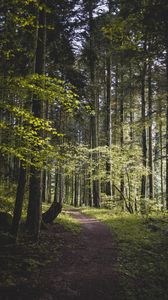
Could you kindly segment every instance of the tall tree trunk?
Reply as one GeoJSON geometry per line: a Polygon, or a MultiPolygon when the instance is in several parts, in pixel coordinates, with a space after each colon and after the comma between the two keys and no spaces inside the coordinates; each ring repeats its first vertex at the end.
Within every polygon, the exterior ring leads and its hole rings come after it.
{"type": "Polygon", "coordinates": [[[82,203],[85,205],[87,205],[88,200],[87,200],[86,185],[86,170],[84,170],[83,179],[83,190],[82,203]]]}
{"type": "Polygon", "coordinates": [[[150,172],[149,177],[149,198],[152,199],[153,199],[154,195],[154,191],[153,186],[154,188],[153,181],[153,155],[152,138],[152,122],[151,118],[152,114],[152,94],[151,77],[151,64],[149,61],[148,70],[148,111],[150,123],[149,129],[149,144],[148,149],[149,147],[148,154],[148,164],[150,172]]]}
{"type": "Polygon", "coordinates": [[[130,98],[129,102],[130,110],[130,140],[132,144],[133,142],[134,136],[133,131],[132,124],[133,126],[134,118],[133,107],[134,103],[133,92],[132,94],[133,86],[133,82],[132,84],[133,79],[132,72],[132,67],[130,63],[130,95],[129,93],[130,98]]]}
{"type": "Polygon", "coordinates": [[[64,171],[63,167],[60,167],[60,171],[58,172],[60,172],[59,177],[59,203],[62,205],[64,201],[65,193],[64,189],[65,187],[65,178],[64,171]]]}
{"type": "Polygon", "coordinates": [[[164,176],[163,169],[163,130],[162,113],[162,105],[159,101],[159,114],[160,120],[159,129],[159,133],[160,149],[160,173],[161,187],[160,185],[161,193],[161,198],[162,212],[165,208],[165,204],[164,191],[164,179],[163,174],[164,176]]]}
{"type": "MultiPolygon", "coordinates": [[[[120,133],[120,145],[122,150],[124,143],[124,133],[123,129],[124,117],[124,93],[123,88],[124,80],[123,75],[124,77],[123,70],[123,66],[121,61],[121,87],[120,104],[120,124],[121,128],[120,133]]],[[[123,199],[122,195],[124,195],[124,174],[122,170],[120,185],[121,194],[120,195],[120,200],[124,200],[123,199]]],[[[123,209],[125,204],[123,201],[123,209]]]]}
{"type": "Polygon", "coordinates": [[[79,184],[78,180],[78,176],[79,175],[75,174],[75,183],[74,190],[75,188],[74,195],[74,206],[77,207],[78,205],[78,184],[79,184]]]}
{"type": "Polygon", "coordinates": [[[51,199],[52,201],[51,196],[51,184],[52,178],[51,177],[51,173],[49,170],[47,173],[47,177],[46,175],[47,179],[46,177],[47,182],[46,195],[47,193],[46,199],[47,197],[47,202],[50,203],[52,202],[51,199]]]}
{"type": "MultiPolygon", "coordinates": [[[[45,202],[51,202],[51,195],[50,190],[51,192],[51,188],[50,184],[51,184],[50,180],[51,176],[50,171],[46,170],[44,170],[42,176],[42,201],[45,202]]],[[[42,112],[44,120],[48,120],[49,118],[49,103],[47,99],[42,103],[43,107],[42,106],[43,112],[42,112]]],[[[45,132],[44,137],[47,138],[48,134],[46,133],[45,132]]],[[[48,157],[46,157],[46,162],[48,159],[48,157]]]]}
{"type": "Polygon", "coordinates": [[[166,209],[165,208],[164,190],[164,184],[163,169],[163,144],[162,129],[163,131],[162,126],[163,128],[162,123],[162,121],[159,122],[161,122],[159,126],[159,130],[160,142],[160,158],[161,156],[160,163],[160,173],[161,185],[160,189],[161,187],[161,198],[162,210],[166,209]]]}
{"type": "MultiPolygon", "coordinates": [[[[146,169],[147,159],[147,149],[146,136],[145,119],[145,110],[146,106],[145,95],[145,87],[146,69],[146,62],[144,62],[142,73],[141,84],[141,108],[142,124],[143,128],[142,133],[142,159],[143,165],[146,169]]],[[[141,184],[141,197],[142,201],[141,206],[142,211],[145,209],[146,205],[145,206],[146,188],[146,176],[144,175],[142,175],[141,184]]]]}
{"type": "MultiPolygon", "coordinates": [[[[93,30],[93,5],[91,1],[89,3],[89,24],[90,44],[89,48],[90,52],[89,56],[90,64],[90,76],[91,92],[92,108],[94,111],[94,115],[91,116],[90,124],[91,132],[91,148],[94,149],[99,146],[98,145],[98,114],[97,116],[98,110],[98,100],[96,96],[95,87],[95,55],[94,51],[93,30]]],[[[93,185],[93,204],[96,208],[100,206],[100,183],[98,179],[94,179],[92,183],[93,185]]],[[[98,154],[94,152],[93,156],[93,160],[98,164],[98,154]]],[[[98,167],[96,167],[93,175],[97,174],[98,168],[98,167]]]]}
{"type": "Polygon", "coordinates": [[[166,71],[167,87],[167,98],[166,107],[167,105],[166,110],[166,208],[168,211],[168,39],[166,36],[166,71]]]}
{"type": "Polygon", "coordinates": [[[42,202],[46,202],[47,201],[46,196],[47,182],[46,178],[47,174],[47,171],[45,170],[43,171],[42,180],[42,202]]]}
{"type": "Polygon", "coordinates": [[[73,205],[74,205],[74,201],[73,203],[74,197],[74,172],[72,172],[71,181],[71,200],[70,204],[73,205]]]}
{"type": "Polygon", "coordinates": [[[59,176],[58,171],[55,167],[55,175],[54,190],[54,202],[57,203],[58,201],[58,180],[59,176]]]}
{"type": "MultiPolygon", "coordinates": [[[[111,109],[111,55],[112,54],[108,53],[107,58],[107,80],[106,78],[107,91],[106,112],[106,130],[107,134],[106,141],[107,146],[111,147],[112,141],[112,128],[111,109]]],[[[109,180],[106,184],[106,193],[107,195],[112,196],[112,192],[111,175],[111,158],[109,158],[106,164],[106,169],[107,175],[109,178],[109,180]]]]}
{"type": "MultiPolygon", "coordinates": [[[[41,170],[36,168],[35,166],[31,166],[30,171],[29,197],[28,209],[27,214],[27,226],[28,230],[33,237],[35,241],[38,241],[40,231],[41,217],[41,212],[42,190],[42,174],[41,170]]],[[[37,41],[37,46],[35,58],[35,73],[40,75],[44,74],[45,70],[45,58],[46,36],[46,15],[45,8],[39,10],[39,21],[37,41]]],[[[35,117],[42,117],[42,101],[35,95],[32,102],[32,112],[35,117]]],[[[41,3],[42,5],[45,2],[41,3]]]]}

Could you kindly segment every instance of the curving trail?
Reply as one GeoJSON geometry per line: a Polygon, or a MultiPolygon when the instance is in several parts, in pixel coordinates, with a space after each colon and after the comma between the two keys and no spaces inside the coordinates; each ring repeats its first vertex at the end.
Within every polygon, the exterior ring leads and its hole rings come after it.
{"type": "Polygon", "coordinates": [[[76,248],[72,246],[67,250],[67,248],[63,256],[64,262],[60,271],[60,276],[54,276],[53,271],[50,269],[46,275],[50,278],[52,283],[50,291],[53,291],[53,295],[40,297],[40,300],[48,300],[52,299],[65,300],[119,300],[123,300],[125,299],[119,280],[117,272],[115,269],[116,259],[116,246],[113,240],[113,237],[110,231],[105,225],[93,218],[84,215],[74,210],[65,211],[75,218],[79,220],[82,225],[82,232],[76,248]]]}
{"type": "Polygon", "coordinates": [[[41,242],[38,246],[31,246],[29,250],[23,245],[18,246],[11,249],[12,255],[15,255],[16,262],[20,263],[20,260],[24,258],[25,262],[25,270],[23,262],[23,269],[14,273],[17,277],[16,284],[6,287],[0,287],[0,299],[5,300],[96,300],[127,300],[123,288],[120,281],[122,278],[117,269],[117,248],[113,235],[105,225],[93,218],[84,215],[75,210],[65,211],[81,222],[82,230],[80,234],[76,234],[64,229],[62,225],[56,224],[50,225],[47,230],[42,231],[41,242]],[[40,263],[34,272],[33,269],[26,269],[26,257],[28,262],[34,263],[37,259],[40,263]]]}

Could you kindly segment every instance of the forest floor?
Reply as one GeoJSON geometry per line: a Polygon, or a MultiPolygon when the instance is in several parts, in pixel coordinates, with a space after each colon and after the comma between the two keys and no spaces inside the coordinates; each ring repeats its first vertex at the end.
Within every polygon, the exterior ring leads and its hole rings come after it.
{"type": "Polygon", "coordinates": [[[141,295],[141,287],[143,284],[143,280],[138,281],[134,280],[134,275],[127,272],[123,272],[119,269],[120,259],[118,251],[119,249],[116,234],[93,216],[87,216],[82,214],[77,210],[72,209],[64,211],[62,216],[72,216],[76,223],[68,225],[67,220],[63,218],[62,222],[47,226],[47,229],[42,231],[41,238],[38,245],[30,244],[25,238],[16,245],[3,243],[0,252],[0,299],[7,300],[69,300],[105,300],[156,299],[168,299],[167,295],[155,298],[151,298],[147,292],[145,298],[144,290],[141,295]],[[128,290],[135,289],[139,288],[139,292],[135,298],[128,290]]]}
{"type": "MultiPolygon", "coordinates": [[[[46,300],[55,299],[64,300],[68,299],[99,300],[125,299],[120,286],[118,275],[115,269],[116,257],[116,245],[109,229],[103,224],[98,221],[94,218],[85,216],[74,210],[65,212],[71,215],[79,221],[81,225],[81,229],[80,234],[67,230],[58,224],[54,224],[48,227],[47,231],[43,231],[41,238],[41,243],[38,245],[26,245],[25,241],[15,246],[11,245],[9,248],[2,247],[0,255],[2,265],[5,263],[8,270],[4,270],[4,277],[0,285],[0,299],[6,300],[13,299],[21,300],[24,299],[35,299],[46,300]]],[[[1,279],[3,276],[1,272],[1,279]]]]}

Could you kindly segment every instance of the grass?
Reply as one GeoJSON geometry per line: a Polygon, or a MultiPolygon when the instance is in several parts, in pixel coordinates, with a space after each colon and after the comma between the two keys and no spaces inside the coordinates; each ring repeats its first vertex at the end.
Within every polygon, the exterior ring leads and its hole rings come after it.
{"type": "Polygon", "coordinates": [[[81,225],[80,225],[79,221],[70,216],[66,211],[62,211],[62,213],[56,218],[55,223],[62,225],[66,230],[70,230],[72,232],[77,234],[80,233],[81,229],[81,225]]]}
{"type": "MultiPolygon", "coordinates": [[[[66,212],[66,206],[65,208],[63,207],[62,211],[57,217],[54,222],[56,224],[62,225],[65,229],[66,230],[70,231],[75,234],[79,234],[81,230],[81,227],[80,222],[72,217],[71,216],[70,214],[66,212]]],[[[44,212],[49,208],[51,204],[45,203],[43,203],[42,207],[42,211],[44,212]]]]}
{"type": "Polygon", "coordinates": [[[168,284],[167,286],[168,273],[168,216],[161,214],[146,218],[137,215],[123,214],[113,214],[112,211],[104,209],[92,209],[82,209],[82,212],[88,215],[93,216],[108,225],[113,232],[118,247],[118,257],[116,265],[117,270],[119,270],[121,280],[127,296],[127,299],[132,300],[168,300],[168,284]]]}
{"type": "MultiPolygon", "coordinates": [[[[62,225],[66,230],[70,231],[75,234],[79,234],[81,230],[81,226],[78,220],[76,220],[66,211],[67,207],[63,207],[62,211],[55,220],[54,223],[62,225]]],[[[44,212],[49,208],[51,204],[45,203],[43,203],[42,207],[42,211],[44,212]]]]}

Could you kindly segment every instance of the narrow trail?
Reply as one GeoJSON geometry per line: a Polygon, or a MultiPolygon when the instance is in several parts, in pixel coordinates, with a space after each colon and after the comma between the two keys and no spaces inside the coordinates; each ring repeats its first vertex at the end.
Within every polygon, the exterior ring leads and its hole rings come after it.
{"type": "Polygon", "coordinates": [[[82,230],[77,246],[73,248],[73,244],[69,249],[66,249],[63,257],[64,261],[59,271],[57,268],[58,277],[50,267],[45,273],[52,295],[47,294],[39,298],[41,300],[48,300],[52,299],[59,300],[123,300],[125,299],[119,280],[117,272],[115,269],[116,259],[117,259],[116,246],[112,235],[110,231],[106,226],[95,219],[84,215],[74,210],[65,211],[75,218],[78,219],[82,226],[82,230]]]}
{"type": "Polygon", "coordinates": [[[13,265],[12,261],[14,262],[15,268],[12,274],[15,276],[15,283],[5,286],[0,286],[0,299],[5,300],[126,300],[121,282],[121,275],[117,270],[117,249],[115,239],[109,229],[102,223],[95,219],[84,215],[75,210],[70,210],[66,212],[80,221],[82,229],[79,235],[65,229],[62,225],[56,223],[50,226],[41,233],[41,237],[39,245],[26,248],[26,245],[22,244],[12,248],[7,254],[9,258],[13,256],[13,260],[9,260],[10,271],[12,271],[13,265]],[[22,261],[22,270],[15,267],[22,261]],[[36,261],[40,264],[33,270],[34,265],[36,261]],[[25,266],[30,262],[30,269],[25,266]]]}

